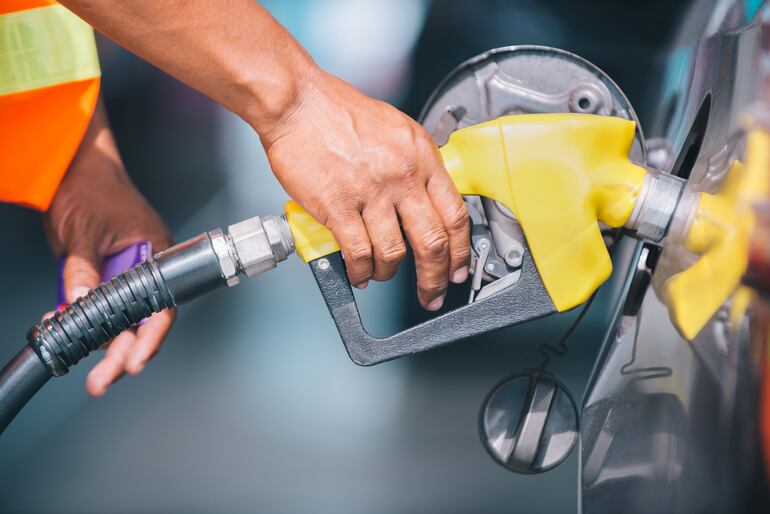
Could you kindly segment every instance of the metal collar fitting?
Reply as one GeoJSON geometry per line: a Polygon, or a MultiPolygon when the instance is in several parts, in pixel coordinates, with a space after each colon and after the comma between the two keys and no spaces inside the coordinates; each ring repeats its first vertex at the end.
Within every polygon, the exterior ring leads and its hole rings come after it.
{"type": "Polygon", "coordinates": [[[240,281],[238,274],[237,258],[233,250],[228,237],[221,229],[214,229],[208,233],[213,248],[218,260],[221,269],[222,275],[226,280],[228,287],[232,287],[238,284],[240,281]]]}
{"type": "Polygon", "coordinates": [[[629,219],[624,227],[635,231],[638,238],[657,243],[662,241],[665,237],[671,224],[672,218],[679,202],[685,183],[683,179],[648,167],[648,173],[643,183],[639,198],[629,219]]]}
{"type": "Polygon", "coordinates": [[[237,269],[248,277],[261,273],[275,267],[277,263],[286,259],[294,250],[293,240],[285,218],[270,215],[261,217],[253,217],[228,227],[229,245],[236,259],[237,269]]]}

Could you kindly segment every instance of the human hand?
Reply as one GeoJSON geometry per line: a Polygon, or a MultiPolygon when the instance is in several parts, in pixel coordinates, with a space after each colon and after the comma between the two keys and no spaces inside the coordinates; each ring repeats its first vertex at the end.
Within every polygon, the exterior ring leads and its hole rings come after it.
{"type": "Polygon", "coordinates": [[[331,230],[341,248],[351,284],[364,289],[370,279],[387,280],[394,275],[406,251],[399,223],[399,218],[415,256],[419,302],[428,310],[437,310],[443,305],[448,281],[463,283],[468,276],[470,253],[469,222],[465,206],[446,171],[436,146],[428,133],[412,119],[386,103],[369,98],[348,84],[312,65],[303,78],[306,85],[279,121],[267,130],[258,131],[275,175],[288,193],[315,218],[331,230]]]}
{"type": "Polygon", "coordinates": [[[303,48],[264,8],[254,1],[230,1],[225,11],[215,2],[188,2],[181,17],[177,4],[147,0],[100,2],[62,0],[65,5],[94,27],[167,72],[208,95],[249,122],[261,138],[275,175],[290,195],[315,218],[330,228],[342,249],[351,283],[363,288],[370,279],[383,280],[392,277],[406,252],[398,218],[415,253],[420,304],[434,311],[442,305],[448,281],[461,282],[467,278],[470,252],[469,227],[465,207],[447,174],[433,142],[423,128],[391,106],[367,97],[346,83],[322,71],[303,48]]]}
{"type": "MultiPolygon", "coordinates": [[[[171,245],[171,238],[161,219],[136,189],[126,173],[110,131],[103,109],[99,106],[77,153],[60,185],[49,209],[44,215],[43,220],[49,242],[56,255],[66,255],[63,276],[66,299],[69,304],[101,283],[102,259],[135,243],[148,240],[156,252],[171,245]]],[[[86,386],[90,395],[100,396],[106,393],[108,387],[125,373],[137,374],[144,368],[147,362],[158,350],[174,319],[174,311],[163,311],[153,315],[137,328],[123,332],[110,343],[103,358],[88,375],[86,386]]]]}

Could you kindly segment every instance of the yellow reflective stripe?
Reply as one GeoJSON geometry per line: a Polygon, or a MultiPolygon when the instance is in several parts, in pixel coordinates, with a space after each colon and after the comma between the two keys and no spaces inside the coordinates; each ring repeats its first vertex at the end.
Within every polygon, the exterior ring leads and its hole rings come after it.
{"type": "Polygon", "coordinates": [[[53,5],[45,7],[20,11],[0,16],[0,95],[32,90],[59,84],[94,78],[100,76],[98,57],[92,28],[86,23],[61,5],[53,5]]]}

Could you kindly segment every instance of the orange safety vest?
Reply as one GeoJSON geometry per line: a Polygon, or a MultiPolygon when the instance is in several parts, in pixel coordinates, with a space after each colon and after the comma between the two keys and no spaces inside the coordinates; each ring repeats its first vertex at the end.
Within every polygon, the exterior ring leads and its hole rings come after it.
{"type": "Polygon", "coordinates": [[[72,13],[52,0],[0,0],[0,201],[11,202],[41,210],[47,210],[90,122],[99,95],[100,73],[92,29],[72,13]]]}

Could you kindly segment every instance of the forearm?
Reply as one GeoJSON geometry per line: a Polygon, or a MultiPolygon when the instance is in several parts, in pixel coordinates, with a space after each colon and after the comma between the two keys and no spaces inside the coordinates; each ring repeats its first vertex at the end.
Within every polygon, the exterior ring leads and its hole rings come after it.
{"type": "Polygon", "coordinates": [[[246,120],[261,134],[271,129],[286,113],[302,94],[303,77],[314,65],[312,59],[296,40],[263,8],[253,0],[178,0],[172,1],[140,0],[60,0],[60,2],[110,38],[173,76],[217,101],[246,120]]]}
{"type": "Polygon", "coordinates": [[[94,27],[162,69],[208,95],[243,117],[259,133],[273,172],[288,193],[316,218],[330,228],[341,248],[351,283],[364,288],[370,279],[383,280],[392,277],[406,252],[400,221],[414,252],[418,279],[418,295],[422,306],[436,311],[443,303],[449,278],[460,283],[467,278],[470,252],[468,219],[464,204],[443,165],[435,144],[424,128],[391,106],[368,97],[340,79],[320,71],[296,40],[253,0],[60,0],[94,27]]]}

